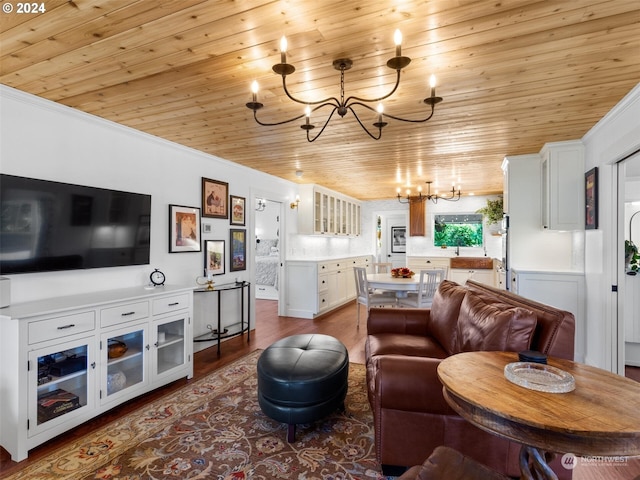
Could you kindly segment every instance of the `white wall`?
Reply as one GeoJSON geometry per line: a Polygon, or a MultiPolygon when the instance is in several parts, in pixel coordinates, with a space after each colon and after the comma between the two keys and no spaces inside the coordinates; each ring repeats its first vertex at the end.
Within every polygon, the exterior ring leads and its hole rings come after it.
{"type": "Polygon", "coordinates": [[[640,83],[583,137],[585,148],[585,172],[594,167],[599,167],[599,226],[597,230],[589,230],[585,232],[585,268],[587,311],[586,328],[586,363],[617,372],[621,366],[618,361],[622,356],[623,324],[618,329],[617,296],[612,290],[612,285],[617,285],[620,290],[618,295],[625,296],[624,285],[618,283],[618,271],[622,266],[623,261],[618,242],[618,212],[616,163],[640,148],[640,83]]]}
{"type": "MultiPolygon", "coordinates": [[[[143,285],[149,283],[149,274],[155,267],[165,272],[168,284],[195,285],[195,278],[203,273],[204,253],[168,253],[168,204],[201,207],[201,177],[229,182],[229,193],[247,198],[247,254],[253,244],[253,230],[254,212],[252,198],[257,190],[277,192],[277,197],[285,195],[293,199],[298,192],[295,184],[140,132],[0,85],[0,139],[0,172],[8,174],[150,194],[152,198],[150,265],[27,274],[11,275],[11,302],[15,303],[77,293],[143,285]]],[[[229,220],[204,218],[202,222],[212,224],[212,232],[202,239],[225,239],[229,250],[229,220]]],[[[216,284],[229,283],[237,278],[250,281],[253,277],[253,262],[248,261],[249,271],[230,272],[227,257],[226,274],[216,278],[216,284]]]]}

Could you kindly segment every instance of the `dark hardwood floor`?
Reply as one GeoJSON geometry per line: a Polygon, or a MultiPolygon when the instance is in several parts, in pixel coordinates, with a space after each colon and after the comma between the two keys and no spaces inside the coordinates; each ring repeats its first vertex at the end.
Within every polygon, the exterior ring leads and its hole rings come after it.
{"type": "MultiPolygon", "coordinates": [[[[340,339],[348,349],[351,363],[364,363],[364,344],[366,333],[366,328],[363,323],[360,328],[356,327],[356,308],[354,302],[321,318],[313,320],[277,316],[277,301],[259,300],[256,303],[256,321],[255,330],[251,332],[251,339],[247,343],[246,336],[231,338],[222,344],[221,356],[217,357],[217,348],[208,348],[194,355],[194,377],[190,380],[183,379],[132,400],[30,451],[29,458],[19,463],[11,461],[7,452],[0,448],[0,478],[18,471],[46,456],[65,443],[74,440],[131,412],[148,402],[180,388],[230,363],[252,351],[266,348],[275,341],[286,336],[303,333],[324,333],[340,339]]],[[[628,464],[616,467],[592,466],[574,469],[573,480],[631,480],[640,474],[640,459],[630,459],[628,464]]],[[[636,380],[640,379],[636,374],[640,369],[633,369],[628,375],[636,380]]]]}

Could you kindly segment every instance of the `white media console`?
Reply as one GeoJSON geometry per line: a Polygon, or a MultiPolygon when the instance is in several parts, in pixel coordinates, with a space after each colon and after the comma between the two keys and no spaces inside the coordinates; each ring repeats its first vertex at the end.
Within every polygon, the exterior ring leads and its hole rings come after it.
{"type": "Polygon", "coordinates": [[[149,290],[139,287],[98,292],[23,303],[0,309],[0,445],[10,453],[13,461],[20,461],[27,458],[29,450],[58,435],[130,399],[178,379],[193,377],[193,288],[163,286],[149,290]]]}

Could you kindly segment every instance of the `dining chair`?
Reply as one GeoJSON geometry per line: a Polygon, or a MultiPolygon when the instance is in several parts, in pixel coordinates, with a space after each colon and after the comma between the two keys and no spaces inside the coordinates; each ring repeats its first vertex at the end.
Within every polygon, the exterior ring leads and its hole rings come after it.
{"type": "MultiPolygon", "coordinates": [[[[373,272],[375,274],[386,273],[390,273],[392,269],[392,262],[377,262],[372,264],[373,272]]],[[[395,296],[394,292],[385,291],[371,287],[369,287],[371,293],[377,293],[384,294],[390,296],[395,296]]]]}
{"type": "Polygon", "coordinates": [[[392,268],[392,263],[390,262],[375,262],[377,263],[372,263],[373,271],[373,273],[390,273],[390,272],[392,268]]]}
{"type": "Polygon", "coordinates": [[[366,269],[363,267],[354,267],[355,278],[357,293],[357,326],[359,326],[360,318],[360,305],[366,306],[367,315],[371,307],[386,306],[395,306],[397,301],[396,297],[385,293],[372,293],[368,285],[366,269]]]}
{"type": "Polygon", "coordinates": [[[415,308],[430,308],[432,304],[435,293],[441,281],[446,278],[446,271],[443,269],[420,270],[420,279],[417,293],[410,292],[405,298],[399,298],[397,302],[399,306],[415,308]]]}

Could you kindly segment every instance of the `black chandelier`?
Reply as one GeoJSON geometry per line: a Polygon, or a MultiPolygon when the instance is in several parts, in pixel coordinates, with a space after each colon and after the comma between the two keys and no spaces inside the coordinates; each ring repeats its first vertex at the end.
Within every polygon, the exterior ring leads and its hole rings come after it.
{"type": "Polygon", "coordinates": [[[286,77],[295,71],[295,66],[286,63],[287,40],[283,35],[281,42],[281,62],[271,67],[275,73],[282,76],[283,89],[288,98],[298,103],[306,105],[305,113],[301,115],[280,122],[270,123],[260,121],[257,117],[257,113],[264,105],[257,101],[258,85],[256,80],[252,84],[252,101],[245,105],[253,111],[255,121],[262,126],[275,126],[296,121],[306,117],[306,122],[300,126],[306,133],[308,142],[312,142],[319,138],[336,112],[343,118],[350,110],[361,127],[373,140],[380,140],[382,133],[382,129],[388,124],[384,119],[389,118],[403,122],[420,123],[428,121],[434,115],[435,105],[444,99],[435,95],[435,75],[430,76],[430,97],[423,99],[424,103],[430,106],[430,113],[425,119],[407,119],[384,113],[382,104],[379,103],[376,109],[365,103],[381,102],[394,94],[399,85],[401,70],[410,64],[411,58],[401,55],[401,48],[402,36],[399,30],[396,30],[394,37],[396,47],[395,56],[387,61],[387,67],[396,70],[397,75],[395,84],[389,93],[379,98],[368,99],[352,96],[345,99],[344,77],[345,71],[349,70],[353,64],[352,60],[345,58],[333,60],[333,67],[340,72],[340,98],[330,97],[315,101],[306,101],[298,99],[291,95],[287,88],[286,77]],[[361,107],[378,114],[376,122],[372,124],[377,130],[372,133],[363,123],[354,109],[355,106],[361,107]],[[317,134],[312,137],[310,133],[315,127],[310,121],[311,114],[326,107],[331,108],[330,113],[317,134]]]}
{"type": "Polygon", "coordinates": [[[400,193],[401,189],[397,188],[397,198],[399,202],[405,204],[418,203],[430,200],[435,204],[437,204],[438,200],[455,201],[459,201],[461,194],[461,188],[459,185],[456,192],[455,185],[454,183],[448,196],[439,195],[437,190],[435,194],[431,194],[430,189],[432,181],[427,181],[428,189],[426,196],[422,194],[422,188],[418,186],[418,195],[412,197],[410,190],[406,190],[406,197],[403,198],[400,193]]]}

